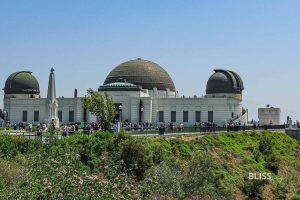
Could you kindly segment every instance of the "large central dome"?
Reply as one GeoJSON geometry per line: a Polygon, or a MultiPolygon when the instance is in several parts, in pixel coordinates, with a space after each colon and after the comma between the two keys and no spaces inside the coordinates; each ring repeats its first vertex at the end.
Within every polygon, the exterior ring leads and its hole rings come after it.
{"type": "Polygon", "coordinates": [[[151,89],[156,88],[159,90],[166,90],[168,87],[171,91],[175,91],[175,86],[171,78],[167,72],[161,67],[156,63],[138,58],[138,59],[125,62],[119,65],[110,72],[105,81],[103,85],[116,82],[121,79],[126,80],[126,82],[140,86],[144,89],[153,90],[151,89]]]}

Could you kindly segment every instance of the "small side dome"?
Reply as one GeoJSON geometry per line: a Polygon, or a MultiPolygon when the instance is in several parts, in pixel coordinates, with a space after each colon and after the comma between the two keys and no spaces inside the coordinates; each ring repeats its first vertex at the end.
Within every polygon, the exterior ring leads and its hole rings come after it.
{"type": "Polygon", "coordinates": [[[209,79],[207,83],[206,92],[206,94],[228,93],[238,94],[242,94],[242,92],[244,88],[243,82],[240,76],[236,73],[232,71],[220,69],[216,69],[218,70],[214,70],[215,72],[209,79]]]}
{"type": "Polygon", "coordinates": [[[16,72],[12,74],[7,78],[4,89],[3,89],[5,94],[35,94],[39,95],[40,93],[40,89],[39,84],[37,80],[32,74],[32,72],[28,71],[19,71],[21,72],[16,72]]]}

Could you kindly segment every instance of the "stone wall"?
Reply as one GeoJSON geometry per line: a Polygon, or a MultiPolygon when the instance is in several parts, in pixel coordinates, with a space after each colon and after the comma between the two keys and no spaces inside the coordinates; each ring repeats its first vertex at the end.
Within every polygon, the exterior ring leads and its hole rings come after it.
{"type": "Polygon", "coordinates": [[[285,130],[286,134],[295,139],[299,141],[300,141],[300,129],[287,129],[285,130]]]}

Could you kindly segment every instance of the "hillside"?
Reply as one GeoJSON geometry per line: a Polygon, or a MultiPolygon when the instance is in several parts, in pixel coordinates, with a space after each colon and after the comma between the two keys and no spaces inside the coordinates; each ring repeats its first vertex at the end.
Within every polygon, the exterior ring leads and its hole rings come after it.
{"type": "Polygon", "coordinates": [[[82,135],[77,135],[57,141],[52,141],[49,145],[15,136],[0,136],[0,199],[55,199],[59,198],[68,199],[152,199],[156,197],[163,199],[284,199],[300,199],[300,143],[284,134],[267,132],[253,133],[232,133],[199,137],[167,138],[160,137],[154,138],[135,138],[122,133],[118,135],[103,132],[99,132],[89,137],[82,135]],[[249,173],[271,173],[272,180],[249,180],[249,173]]]}

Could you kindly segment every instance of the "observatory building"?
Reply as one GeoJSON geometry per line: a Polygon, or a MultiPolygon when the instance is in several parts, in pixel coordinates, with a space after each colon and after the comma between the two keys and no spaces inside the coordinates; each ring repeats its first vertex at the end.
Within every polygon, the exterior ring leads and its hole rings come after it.
{"type": "MultiPolygon", "coordinates": [[[[179,94],[171,77],[163,68],[156,63],[138,58],[138,59],[125,62],[114,68],[108,75],[103,84],[98,89],[98,93],[108,92],[112,97],[116,107],[116,112],[119,114],[118,119],[134,123],[148,122],[153,124],[161,122],[173,122],[176,124],[182,123],[186,125],[192,125],[196,123],[209,122],[222,126],[227,122],[233,121],[247,124],[247,109],[243,108],[242,102],[242,92],[244,89],[243,81],[239,75],[233,71],[221,69],[215,69],[214,72],[207,81],[206,90],[206,95],[201,97],[184,97],[179,94]]],[[[91,115],[88,110],[84,109],[83,102],[83,97],[77,97],[77,91],[74,92],[74,97],[70,98],[56,98],[54,69],[51,69],[49,78],[48,95],[44,98],[40,96],[40,89],[38,81],[33,75],[32,72],[26,71],[15,72],[7,78],[4,89],[4,109],[7,113],[6,120],[12,123],[34,123],[57,121],[60,123],[92,122],[96,120],[95,116],[91,115]]]]}

